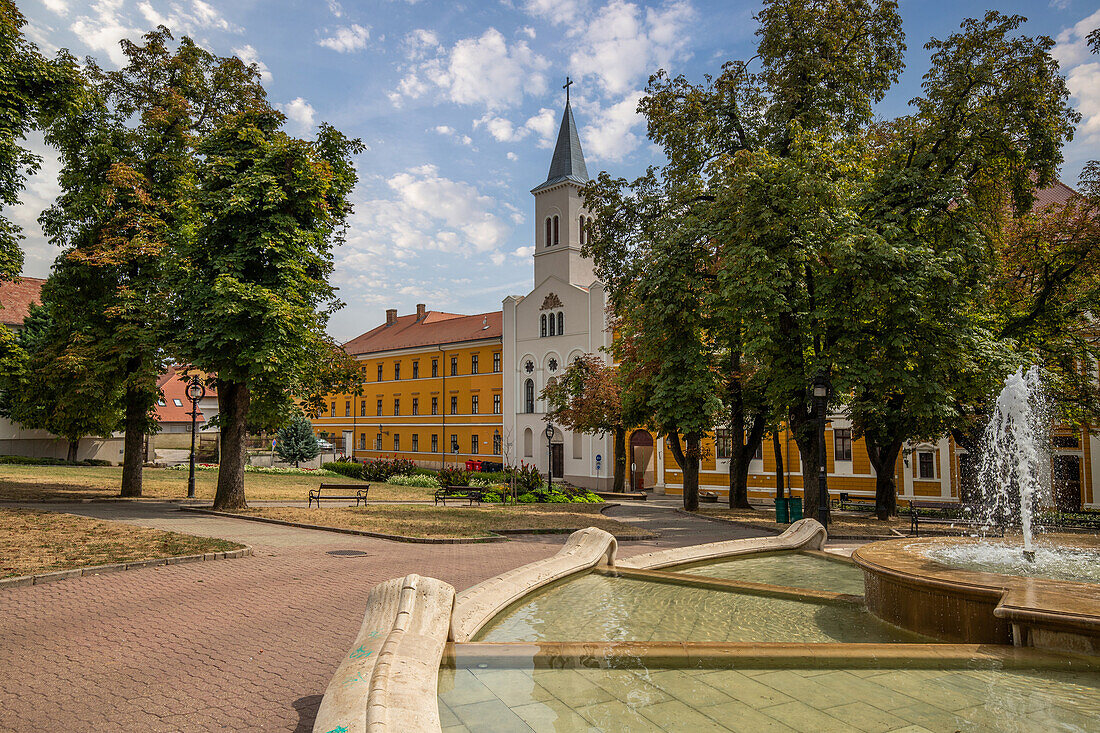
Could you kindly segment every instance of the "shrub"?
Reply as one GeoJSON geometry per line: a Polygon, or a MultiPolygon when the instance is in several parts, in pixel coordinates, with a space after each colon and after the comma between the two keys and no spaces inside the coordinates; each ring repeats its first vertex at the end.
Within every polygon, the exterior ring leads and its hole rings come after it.
{"type": "Polygon", "coordinates": [[[518,468],[513,468],[518,492],[532,492],[543,488],[543,477],[536,466],[524,463],[518,468]]]}
{"type": "Polygon", "coordinates": [[[438,478],[440,486],[470,486],[470,473],[463,468],[445,468],[439,471],[438,478]]]}
{"type": "Polygon", "coordinates": [[[388,483],[403,486],[429,488],[439,488],[440,485],[437,479],[433,476],[421,474],[413,474],[409,475],[396,475],[392,476],[387,479],[388,483]]]}
{"type": "Polygon", "coordinates": [[[322,464],[321,468],[328,471],[354,479],[361,479],[365,478],[363,469],[365,465],[351,462],[338,461],[336,462],[327,462],[322,464]]]}
{"type": "Polygon", "coordinates": [[[109,466],[113,465],[111,461],[102,459],[85,459],[82,463],[89,466],[109,466]]]}
{"type": "Polygon", "coordinates": [[[394,457],[390,459],[385,458],[363,461],[361,476],[366,480],[375,481],[387,481],[391,476],[400,475],[412,475],[417,468],[411,460],[394,457]]]}

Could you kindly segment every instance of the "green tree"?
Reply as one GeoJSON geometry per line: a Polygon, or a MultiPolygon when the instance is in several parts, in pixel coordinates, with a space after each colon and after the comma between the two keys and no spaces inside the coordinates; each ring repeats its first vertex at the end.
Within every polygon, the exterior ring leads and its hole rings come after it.
{"type": "Polygon", "coordinates": [[[202,141],[197,206],[203,217],[195,237],[180,248],[179,299],[174,305],[178,332],[177,349],[186,361],[217,376],[221,429],[221,461],[214,507],[223,509],[246,507],[244,484],[245,439],[250,407],[255,398],[274,405],[288,395],[307,394],[315,384],[318,371],[331,362],[337,346],[324,331],[329,315],[339,304],[327,279],[332,269],[332,251],[351,208],[347,200],[357,178],[350,157],[364,148],[358,140],[349,140],[329,125],[322,125],[314,143],[296,139],[279,130],[284,116],[268,110],[232,115],[202,141]]]}
{"type": "Polygon", "coordinates": [[[318,444],[310,420],[300,413],[278,431],[275,450],[283,461],[293,462],[296,468],[300,461],[308,461],[317,456],[319,452],[318,444]]]}
{"type": "Polygon", "coordinates": [[[614,437],[614,491],[624,491],[627,454],[625,436],[627,430],[622,417],[621,388],[617,378],[617,369],[595,354],[588,354],[577,359],[558,377],[551,380],[540,394],[540,398],[546,400],[550,408],[548,415],[550,419],[576,432],[601,435],[611,433],[614,437]]]}
{"type": "MultiPolygon", "coordinates": [[[[78,92],[79,80],[72,57],[63,51],[53,61],[44,58],[35,45],[26,40],[22,32],[26,20],[11,0],[0,0],[0,91],[0,166],[0,206],[16,206],[19,202],[19,195],[25,184],[25,176],[38,170],[42,160],[21,144],[29,132],[47,126],[54,116],[61,112],[78,92]]],[[[18,225],[0,214],[0,282],[12,280],[22,272],[23,258],[19,243],[23,236],[18,225]]]]}
{"type": "MultiPolygon", "coordinates": [[[[235,57],[219,58],[184,36],[173,50],[173,35],[162,26],[144,36],[142,44],[120,41],[128,63],[117,71],[105,71],[89,58],[83,69],[87,92],[66,114],[58,116],[48,130],[46,139],[62,153],[61,196],[42,217],[43,229],[63,250],[53,270],[49,292],[57,319],[65,326],[57,334],[84,333],[100,382],[111,389],[120,384],[125,394],[122,407],[125,442],[121,494],[128,497],[141,495],[144,437],[156,429],[157,378],[167,366],[168,303],[176,296],[166,266],[181,243],[194,235],[197,212],[195,206],[196,142],[227,114],[244,109],[268,107],[257,73],[235,57]]],[[[61,342],[53,347],[61,354],[78,344],[61,342]]]]}

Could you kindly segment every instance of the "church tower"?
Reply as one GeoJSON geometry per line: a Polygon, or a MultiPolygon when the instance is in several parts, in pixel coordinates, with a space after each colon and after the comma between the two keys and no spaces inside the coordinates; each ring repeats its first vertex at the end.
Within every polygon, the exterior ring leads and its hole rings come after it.
{"type": "Polygon", "coordinates": [[[572,285],[587,287],[596,279],[591,261],[581,256],[581,249],[586,240],[592,218],[583,205],[581,189],[589,180],[576,124],[568,97],[568,87],[572,82],[566,81],[567,100],[547,179],[531,191],[535,198],[534,282],[536,286],[548,277],[555,277],[572,285]]]}

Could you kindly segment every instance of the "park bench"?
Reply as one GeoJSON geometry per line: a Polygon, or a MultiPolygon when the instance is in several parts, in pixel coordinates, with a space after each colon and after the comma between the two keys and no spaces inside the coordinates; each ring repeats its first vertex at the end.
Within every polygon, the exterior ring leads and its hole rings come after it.
{"type": "Polygon", "coordinates": [[[447,499],[465,499],[471,507],[475,502],[480,505],[482,498],[482,490],[478,488],[466,486],[445,486],[435,491],[434,496],[435,504],[438,505],[441,501],[445,507],[447,499]]]}
{"type": "MultiPolygon", "coordinates": [[[[945,525],[956,527],[979,529],[989,526],[984,520],[971,518],[980,516],[984,510],[984,506],[977,504],[971,504],[909,500],[909,508],[911,523],[911,533],[918,537],[921,525],[945,525]]],[[[1004,521],[998,516],[995,520],[994,528],[999,532],[999,536],[1004,536],[1004,521]]]]}
{"type": "Polygon", "coordinates": [[[332,500],[346,500],[355,499],[357,507],[361,500],[365,506],[370,484],[327,484],[323,483],[316,489],[310,489],[308,493],[309,504],[307,508],[312,506],[315,500],[319,508],[323,491],[334,491],[343,493],[327,494],[323,497],[332,500]]]}
{"type": "Polygon", "coordinates": [[[873,499],[868,500],[852,499],[847,492],[841,492],[838,499],[832,499],[831,504],[833,508],[841,511],[864,512],[862,513],[874,512],[875,508],[875,503],[873,499]]]}

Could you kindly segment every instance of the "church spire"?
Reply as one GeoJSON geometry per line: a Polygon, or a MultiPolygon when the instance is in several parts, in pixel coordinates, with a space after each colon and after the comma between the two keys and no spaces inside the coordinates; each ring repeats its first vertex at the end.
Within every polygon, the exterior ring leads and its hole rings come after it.
{"type": "Polygon", "coordinates": [[[589,180],[578,132],[569,101],[569,88],[573,82],[567,78],[564,88],[567,93],[567,100],[548,175],[547,180],[533,191],[537,191],[549,186],[566,181],[571,181],[582,185],[589,180]]]}

